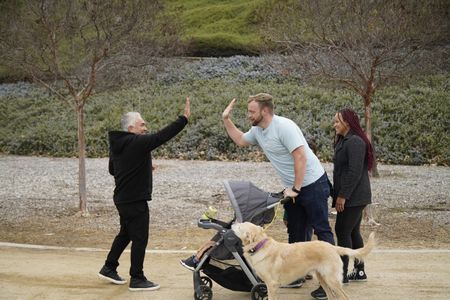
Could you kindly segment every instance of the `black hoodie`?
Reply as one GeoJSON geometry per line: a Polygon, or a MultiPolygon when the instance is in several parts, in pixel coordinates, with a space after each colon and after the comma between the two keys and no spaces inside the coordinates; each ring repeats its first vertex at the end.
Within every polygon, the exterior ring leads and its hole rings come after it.
{"type": "Polygon", "coordinates": [[[158,132],[153,134],[138,135],[133,133],[121,131],[113,131],[109,132],[110,151],[109,168],[109,173],[114,176],[115,182],[115,186],[113,199],[115,204],[120,204],[141,201],[150,201],[152,192],[152,164],[151,151],[168,141],[179,133],[186,125],[188,121],[185,116],[179,116],[177,120],[167,126],[158,132]]]}

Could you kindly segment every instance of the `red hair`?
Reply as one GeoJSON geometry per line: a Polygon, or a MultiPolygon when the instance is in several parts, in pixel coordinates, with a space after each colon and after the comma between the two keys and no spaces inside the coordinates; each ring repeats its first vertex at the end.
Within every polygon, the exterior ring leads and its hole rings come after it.
{"type": "Polygon", "coordinates": [[[353,133],[357,135],[366,143],[367,147],[366,154],[367,158],[368,168],[369,172],[372,168],[374,163],[374,158],[373,149],[372,145],[367,136],[361,127],[359,118],[355,111],[351,109],[347,108],[340,110],[339,113],[342,117],[343,121],[344,121],[349,124],[350,129],[353,133]]]}

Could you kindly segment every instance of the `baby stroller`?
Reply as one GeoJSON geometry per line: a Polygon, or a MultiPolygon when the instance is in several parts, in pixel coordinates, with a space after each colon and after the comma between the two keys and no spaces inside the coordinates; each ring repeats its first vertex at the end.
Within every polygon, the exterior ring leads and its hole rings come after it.
{"type": "Polygon", "coordinates": [[[212,300],[212,287],[213,281],[226,288],[235,291],[251,292],[251,300],[258,300],[267,299],[267,290],[266,286],[256,275],[243,256],[241,241],[234,233],[231,229],[232,222],[244,222],[248,221],[260,226],[268,224],[272,221],[275,214],[275,206],[279,203],[284,203],[288,199],[282,199],[283,193],[272,193],[266,192],[258,188],[250,182],[242,181],[225,181],[224,185],[234,212],[234,217],[229,223],[211,218],[207,219],[199,219],[198,226],[205,229],[215,229],[217,232],[213,239],[216,243],[209,250],[205,252],[193,273],[194,291],[194,298],[197,300],[212,300]],[[226,263],[224,260],[235,259],[239,265],[226,263]],[[200,271],[201,271],[207,276],[201,276],[200,271]]]}

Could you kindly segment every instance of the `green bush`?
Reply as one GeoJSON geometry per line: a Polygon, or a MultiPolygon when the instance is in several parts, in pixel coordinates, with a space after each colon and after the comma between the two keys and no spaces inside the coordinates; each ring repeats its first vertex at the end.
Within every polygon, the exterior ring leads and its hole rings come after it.
{"type": "Polygon", "coordinates": [[[416,165],[426,163],[448,164],[450,155],[450,112],[448,84],[450,79],[435,76],[405,89],[401,87],[392,87],[381,91],[377,98],[381,97],[382,101],[375,101],[374,110],[378,112],[374,117],[374,131],[376,138],[377,152],[383,161],[390,163],[399,163],[416,165]]]}
{"type": "MultiPolygon", "coordinates": [[[[344,107],[353,107],[363,117],[362,99],[348,91],[324,89],[311,86],[300,86],[297,82],[249,81],[239,84],[231,84],[228,80],[194,81],[187,83],[163,84],[149,84],[126,89],[93,95],[86,104],[86,130],[87,154],[91,157],[102,157],[108,155],[107,131],[120,129],[120,115],[127,111],[140,111],[149,124],[150,130],[154,131],[166,125],[182,113],[186,96],[190,96],[192,115],[188,127],[173,140],[155,151],[155,157],[212,160],[258,160],[265,159],[257,147],[247,148],[237,147],[227,136],[221,118],[222,111],[234,97],[238,99],[233,115],[235,124],[245,132],[250,126],[246,118],[247,96],[261,92],[270,92],[274,97],[275,109],[277,114],[293,119],[301,128],[307,139],[314,140],[317,145],[319,157],[325,162],[332,159],[334,132],[331,126],[335,112],[344,107]]],[[[448,104],[450,75],[429,77],[406,86],[395,86],[378,91],[372,105],[374,142],[379,161],[394,164],[429,164],[449,165],[450,151],[450,108],[448,104]]],[[[2,116],[0,123],[0,152],[27,155],[74,156],[77,152],[76,119],[74,111],[64,103],[50,96],[45,92],[36,90],[30,94],[19,96],[4,96],[0,98],[0,109],[2,116]]]]}

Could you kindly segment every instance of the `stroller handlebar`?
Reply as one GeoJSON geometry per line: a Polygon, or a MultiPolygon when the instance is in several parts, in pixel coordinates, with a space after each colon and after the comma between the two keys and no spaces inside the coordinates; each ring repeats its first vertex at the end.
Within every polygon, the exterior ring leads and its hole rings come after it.
{"type": "Polygon", "coordinates": [[[210,219],[199,219],[197,225],[198,223],[198,227],[205,229],[214,229],[220,232],[221,231],[226,230],[223,226],[219,224],[214,222],[210,219]]]}

